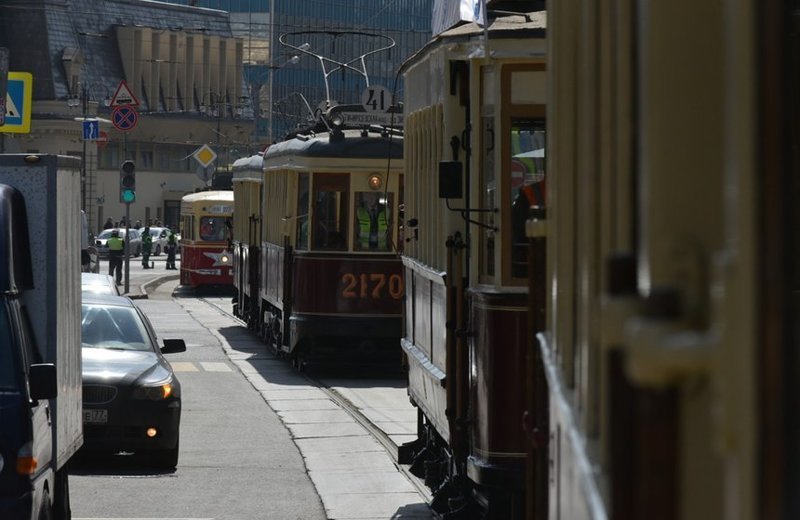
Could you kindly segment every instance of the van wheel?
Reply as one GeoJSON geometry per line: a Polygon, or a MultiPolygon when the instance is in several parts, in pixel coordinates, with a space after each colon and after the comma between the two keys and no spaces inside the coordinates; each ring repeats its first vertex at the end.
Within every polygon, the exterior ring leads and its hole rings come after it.
{"type": "Polygon", "coordinates": [[[69,492],[68,470],[66,465],[56,472],[55,476],[54,491],[53,518],[57,520],[67,520],[71,519],[71,508],[69,492]]]}
{"type": "Polygon", "coordinates": [[[40,508],[38,516],[38,520],[53,520],[53,515],[52,508],[50,502],[50,498],[49,493],[46,488],[43,493],[42,499],[42,503],[40,508]]]}

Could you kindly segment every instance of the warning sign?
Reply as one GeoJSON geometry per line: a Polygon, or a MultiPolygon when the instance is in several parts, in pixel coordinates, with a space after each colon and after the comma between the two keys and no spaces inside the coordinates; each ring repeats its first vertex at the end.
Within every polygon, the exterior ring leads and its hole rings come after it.
{"type": "Polygon", "coordinates": [[[126,80],[121,80],[113,97],[110,105],[114,107],[123,106],[138,106],[139,102],[125,81],[126,80]]]}

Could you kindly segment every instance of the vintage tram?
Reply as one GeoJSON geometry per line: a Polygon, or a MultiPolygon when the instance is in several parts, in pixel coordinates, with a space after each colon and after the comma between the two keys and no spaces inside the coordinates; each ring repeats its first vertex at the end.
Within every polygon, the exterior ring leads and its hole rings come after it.
{"type": "Polygon", "coordinates": [[[528,378],[528,250],[524,223],[532,211],[544,212],[545,176],[546,57],[544,12],[518,14],[498,13],[486,29],[474,24],[461,25],[438,34],[424,49],[404,64],[407,241],[403,257],[406,287],[405,327],[402,345],[408,363],[408,394],[419,411],[419,439],[399,448],[399,459],[433,489],[433,509],[441,515],[469,515],[479,511],[491,518],[522,518],[526,510],[526,463],[532,442],[523,428],[528,378]]]}
{"type": "Polygon", "coordinates": [[[233,303],[233,313],[253,328],[260,325],[259,273],[260,263],[259,259],[261,244],[262,208],[262,183],[263,151],[254,155],[237,159],[232,166],[232,185],[236,204],[234,209],[232,245],[233,284],[235,291],[233,303]]]}
{"type": "Polygon", "coordinates": [[[549,3],[548,33],[551,71],[548,107],[550,192],[546,229],[548,264],[545,331],[537,336],[549,390],[549,519],[735,519],[800,518],[800,443],[798,413],[798,247],[798,104],[800,51],[797,42],[797,2],[722,1],[709,3],[608,1],[592,4],[570,0],[549,3]]]}
{"type": "Polygon", "coordinates": [[[233,192],[229,190],[212,190],[193,193],[183,196],[181,203],[181,235],[180,284],[188,287],[211,286],[230,286],[233,281],[231,263],[230,245],[234,198],[233,192]]]}
{"type": "Polygon", "coordinates": [[[348,128],[336,125],[335,108],[321,125],[268,147],[262,156],[236,161],[233,181],[237,191],[247,194],[249,202],[259,201],[260,213],[253,206],[237,205],[237,273],[239,288],[235,310],[269,345],[301,366],[311,363],[393,363],[400,366],[399,338],[401,333],[403,281],[398,251],[402,201],[402,136],[385,128],[348,128]]]}
{"type": "Polygon", "coordinates": [[[237,195],[234,241],[234,255],[236,294],[233,311],[280,354],[289,357],[300,368],[310,363],[359,365],[377,363],[401,366],[399,342],[402,326],[403,279],[399,253],[402,247],[403,158],[402,115],[399,108],[393,105],[389,91],[381,86],[370,86],[365,58],[393,48],[395,42],[387,35],[350,31],[313,30],[282,34],[279,42],[296,53],[310,55],[321,64],[326,97],[314,112],[302,93],[295,93],[305,108],[296,128],[281,141],[270,145],[260,154],[234,162],[233,184],[237,195]],[[338,71],[343,75],[354,72],[366,84],[360,104],[339,104],[330,98],[329,76],[338,71]],[[317,53],[335,49],[335,40],[349,39],[348,50],[359,56],[350,59],[317,53]],[[308,38],[321,43],[317,46],[307,44],[308,38]]]}

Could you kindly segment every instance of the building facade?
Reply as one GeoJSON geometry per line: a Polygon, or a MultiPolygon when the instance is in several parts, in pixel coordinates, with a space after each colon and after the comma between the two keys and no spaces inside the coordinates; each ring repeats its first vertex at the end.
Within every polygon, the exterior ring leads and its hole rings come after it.
{"type": "Polygon", "coordinates": [[[125,213],[125,205],[119,201],[119,167],[126,158],[136,163],[136,200],[130,207],[131,221],[158,220],[177,227],[180,197],[210,184],[212,170],[223,173],[235,158],[254,151],[254,117],[244,78],[244,42],[233,35],[228,12],[142,0],[84,0],[53,3],[45,0],[7,0],[0,4],[0,45],[10,50],[10,70],[32,73],[31,123],[29,133],[0,133],[0,150],[9,153],[55,153],[83,157],[82,201],[91,226],[96,232],[108,216],[117,222],[125,213]],[[210,145],[218,155],[213,165],[205,169],[192,156],[202,145],[210,145]],[[83,139],[84,119],[99,120],[99,139],[83,139]],[[134,98],[126,100],[118,94],[123,81],[134,98]],[[112,101],[115,97],[120,103],[133,102],[123,111],[116,111],[112,101]]]}
{"type": "MultiPolygon", "coordinates": [[[[433,0],[309,0],[303,1],[273,0],[169,0],[175,3],[188,4],[229,11],[234,34],[245,42],[245,76],[255,112],[258,139],[271,142],[279,139],[298,125],[305,124],[309,115],[309,108],[313,111],[326,101],[341,103],[358,103],[368,78],[371,85],[381,85],[394,92],[396,101],[402,101],[403,87],[396,75],[400,65],[430,39],[433,0]],[[319,59],[297,51],[280,43],[281,38],[297,47],[307,46],[309,51],[342,63],[358,66],[358,56],[392,43],[393,47],[365,58],[365,75],[346,67],[329,75],[326,89],[323,70],[319,59]],[[362,34],[344,34],[355,31],[362,34]]],[[[327,71],[337,66],[333,63],[326,62],[327,71]]]]}

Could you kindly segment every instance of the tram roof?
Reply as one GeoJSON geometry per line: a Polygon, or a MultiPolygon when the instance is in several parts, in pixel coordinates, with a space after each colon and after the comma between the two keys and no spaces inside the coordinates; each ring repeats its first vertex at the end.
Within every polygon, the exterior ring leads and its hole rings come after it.
{"type": "Polygon", "coordinates": [[[453,27],[436,35],[425,45],[405,61],[401,67],[400,71],[419,60],[440,44],[476,40],[484,37],[484,32],[488,33],[489,40],[496,39],[530,37],[544,37],[547,26],[547,11],[531,11],[533,12],[504,15],[491,19],[486,31],[478,24],[474,22],[466,23],[453,27]]]}
{"type": "Polygon", "coordinates": [[[233,202],[234,198],[233,191],[227,190],[220,190],[216,191],[212,190],[213,191],[205,191],[188,194],[184,196],[182,200],[185,202],[210,201],[228,201],[233,202]]]}
{"type": "Polygon", "coordinates": [[[289,156],[370,159],[383,159],[387,158],[398,159],[403,159],[403,139],[399,136],[384,137],[375,135],[363,137],[360,129],[343,130],[344,139],[332,139],[329,132],[311,135],[301,135],[272,145],[264,152],[264,160],[268,161],[274,158],[289,156]]]}
{"type": "Polygon", "coordinates": [[[240,181],[255,181],[260,182],[263,163],[263,153],[260,152],[249,157],[245,157],[235,160],[232,166],[233,178],[233,182],[240,181]]]}

